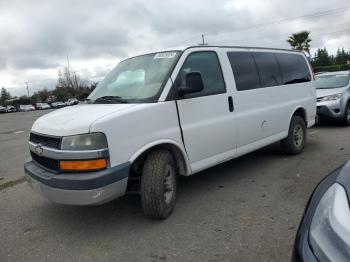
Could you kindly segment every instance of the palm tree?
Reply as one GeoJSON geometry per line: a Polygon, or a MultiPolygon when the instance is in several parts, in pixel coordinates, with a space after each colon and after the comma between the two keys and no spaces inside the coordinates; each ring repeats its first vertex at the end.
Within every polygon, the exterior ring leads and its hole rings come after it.
{"type": "Polygon", "coordinates": [[[291,45],[292,49],[296,50],[305,51],[309,54],[310,54],[310,42],[313,40],[309,38],[310,32],[308,31],[300,31],[302,32],[294,33],[288,38],[287,42],[291,45]]]}

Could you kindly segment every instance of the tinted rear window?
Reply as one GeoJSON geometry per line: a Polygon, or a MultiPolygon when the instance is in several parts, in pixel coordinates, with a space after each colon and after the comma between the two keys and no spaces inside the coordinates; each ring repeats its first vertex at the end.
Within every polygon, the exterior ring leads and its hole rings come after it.
{"type": "Polygon", "coordinates": [[[274,54],[276,55],[278,62],[280,66],[283,78],[283,84],[290,84],[301,83],[311,81],[311,75],[309,69],[309,68],[305,59],[304,56],[298,54],[282,53],[278,53],[274,54]]]}
{"type": "Polygon", "coordinates": [[[250,52],[228,52],[228,56],[232,69],[235,78],[236,86],[237,90],[240,91],[253,89],[260,88],[260,84],[259,77],[256,65],[252,55],[250,52]]]}
{"type": "Polygon", "coordinates": [[[282,82],[282,76],[276,58],[273,53],[269,52],[256,52],[252,53],[256,63],[260,77],[261,87],[267,87],[280,85],[282,82]]]}

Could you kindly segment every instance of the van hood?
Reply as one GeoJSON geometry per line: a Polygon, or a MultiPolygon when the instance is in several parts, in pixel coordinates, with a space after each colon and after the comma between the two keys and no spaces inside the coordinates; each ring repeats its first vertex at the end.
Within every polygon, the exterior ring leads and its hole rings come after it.
{"type": "Polygon", "coordinates": [[[317,98],[319,98],[331,95],[340,94],[338,93],[342,93],[349,87],[340,87],[342,88],[337,88],[321,89],[316,89],[317,98]]]}
{"type": "Polygon", "coordinates": [[[64,136],[88,133],[92,124],[97,120],[107,115],[114,113],[120,112],[133,107],[137,106],[137,104],[84,104],[58,109],[41,117],[35,121],[32,127],[32,131],[39,133],[44,134],[55,136],[64,136]]]}

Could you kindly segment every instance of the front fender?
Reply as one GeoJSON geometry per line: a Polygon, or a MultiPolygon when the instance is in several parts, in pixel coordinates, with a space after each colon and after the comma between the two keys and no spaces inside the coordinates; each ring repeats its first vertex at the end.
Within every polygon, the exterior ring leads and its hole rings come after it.
{"type": "Polygon", "coordinates": [[[133,153],[129,160],[130,163],[132,163],[140,156],[145,152],[150,149],[157,146],[165,145],[169,145],[169,144],[175,147],[180,151],[183,158],[185,162],[186,171],[186,175],[190,175],[192,173],[189,160],[186,152],[183,146],[177,142],[173,140],[169,139],[160,139],[147,144],[138,149],[137,151],[133,153]]]}

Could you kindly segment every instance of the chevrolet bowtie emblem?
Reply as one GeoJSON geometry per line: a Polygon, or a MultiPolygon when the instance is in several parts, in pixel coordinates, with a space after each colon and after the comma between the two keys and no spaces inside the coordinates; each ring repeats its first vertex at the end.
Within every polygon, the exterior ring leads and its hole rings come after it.
{"type": "Polygon", "coordinates": [[[34,150],[36,154],[37,154],[41,156],[43,153],[43,149],[41,145],[39,144],[36,146],[35,146],[34,150]]]}

